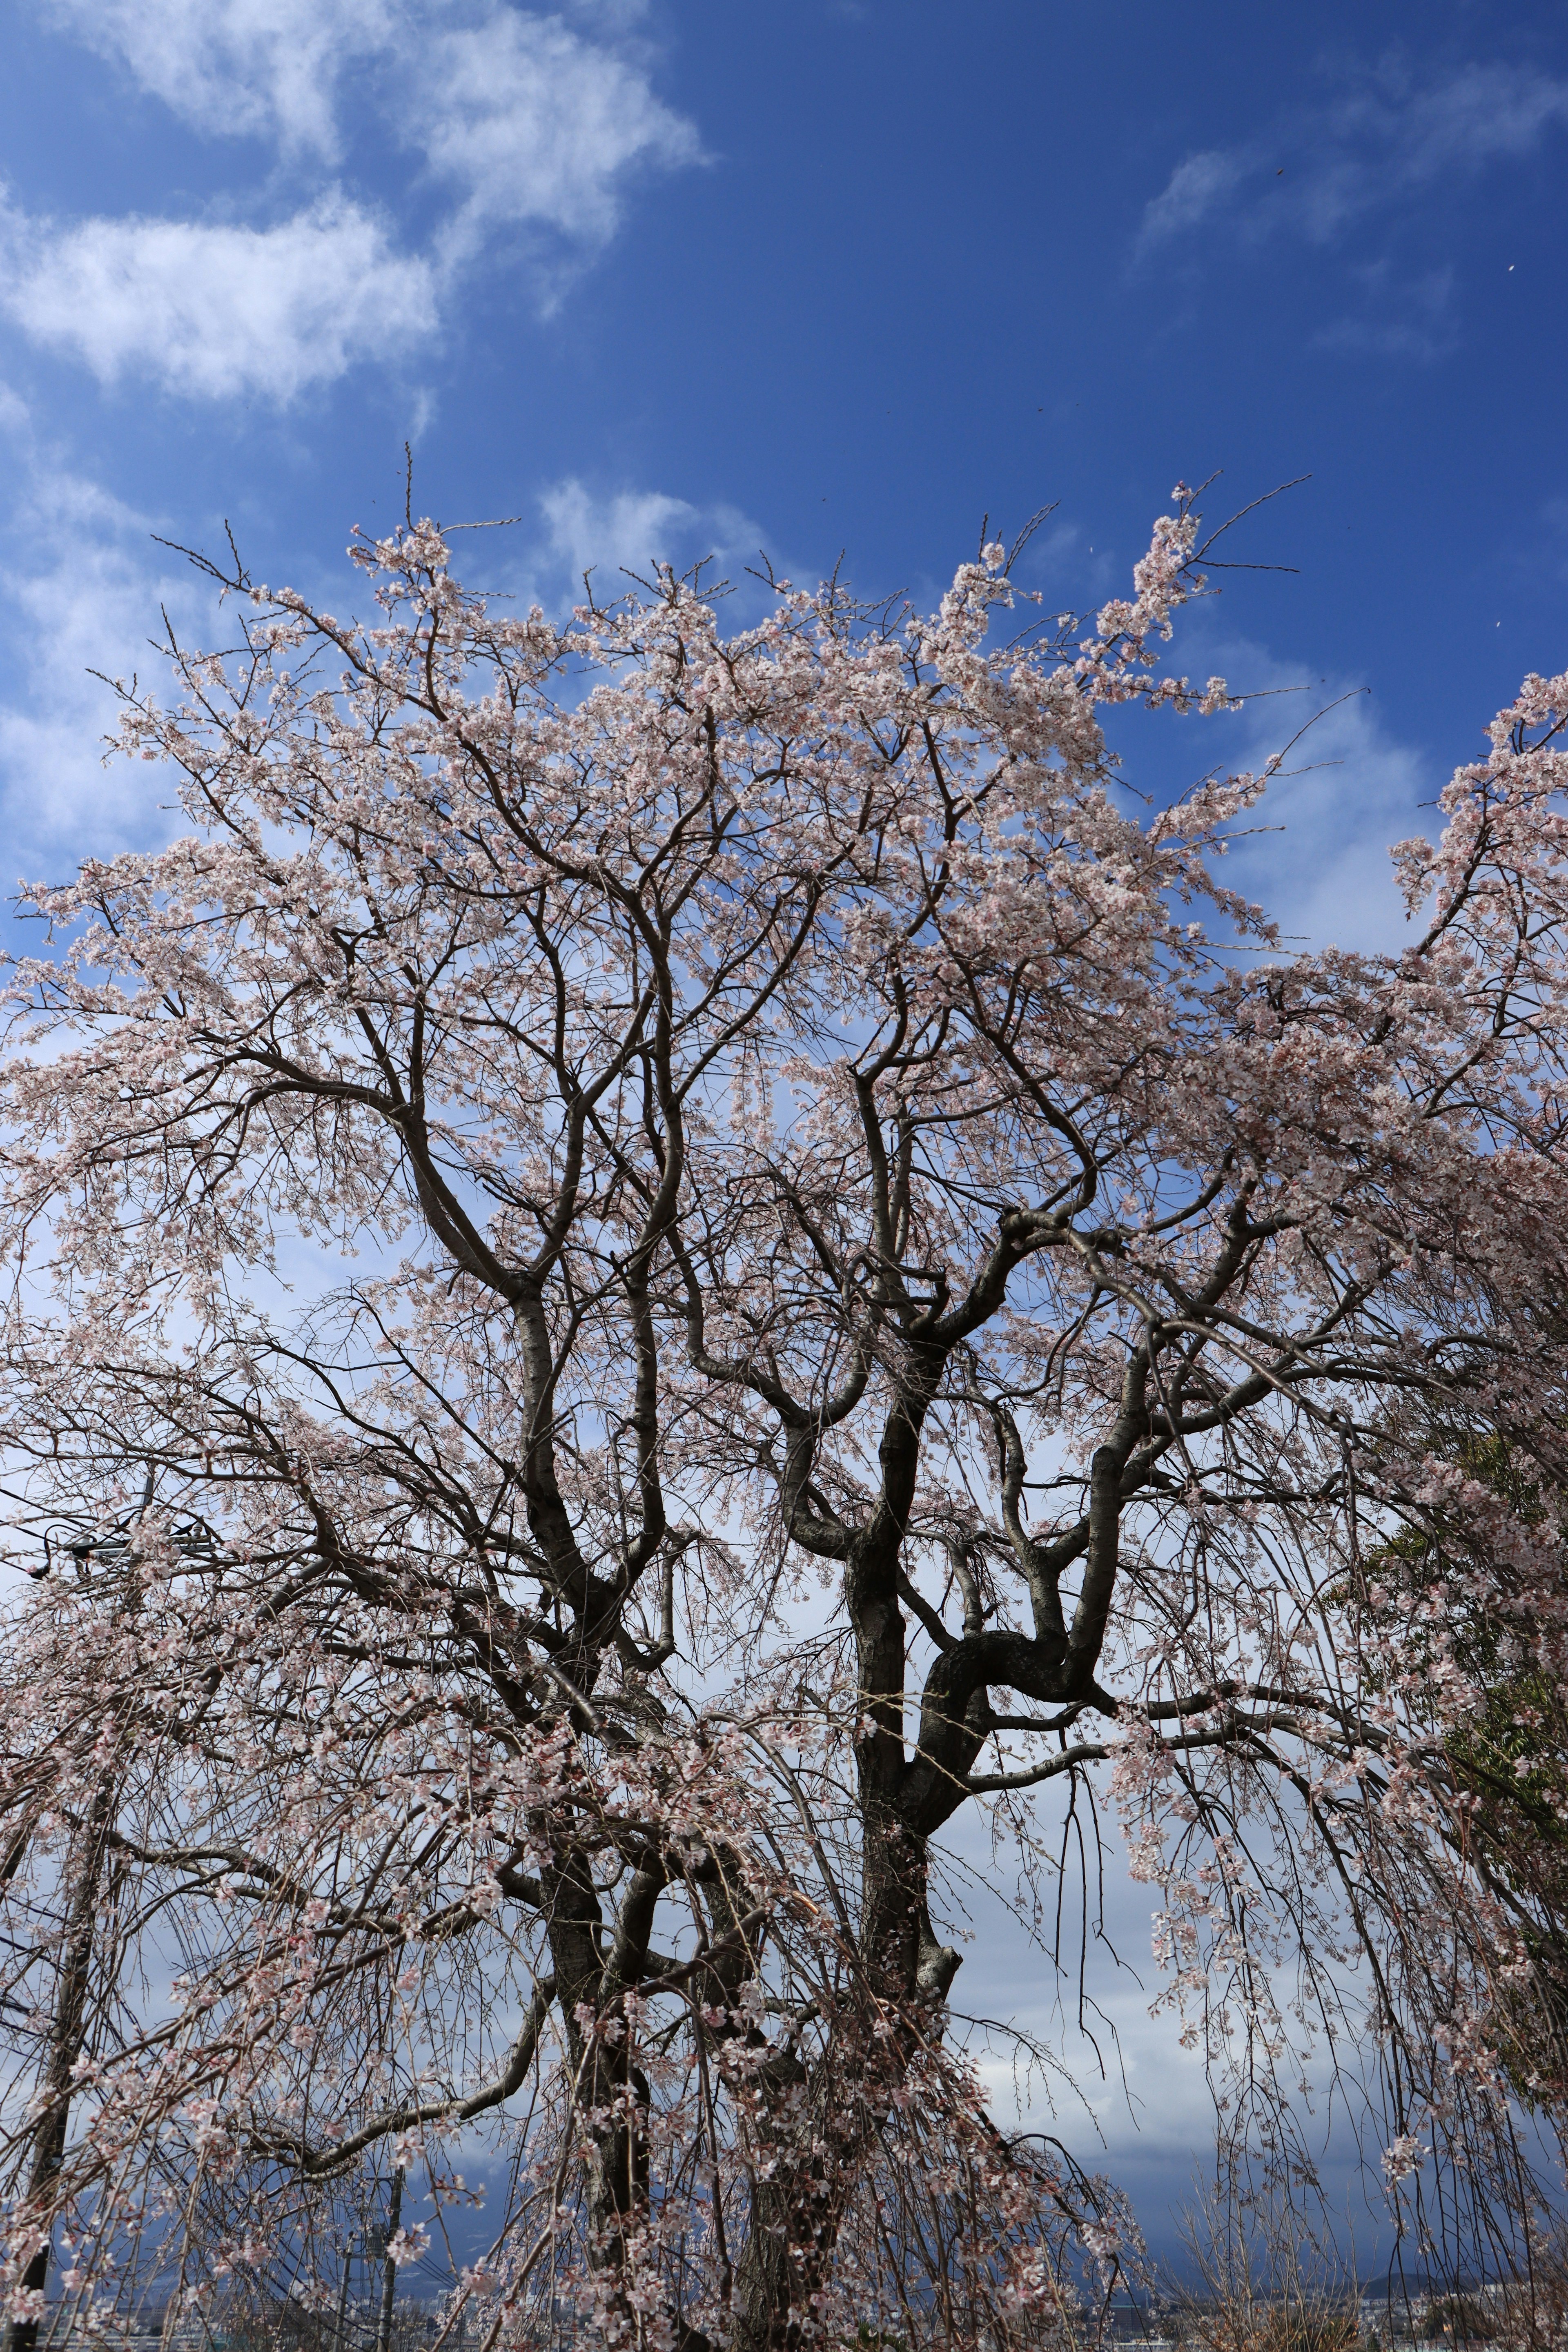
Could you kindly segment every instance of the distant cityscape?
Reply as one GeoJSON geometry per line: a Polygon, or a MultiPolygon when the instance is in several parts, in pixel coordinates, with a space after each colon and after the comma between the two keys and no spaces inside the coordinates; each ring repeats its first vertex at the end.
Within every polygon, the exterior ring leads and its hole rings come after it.
{"type": "MultiPolygon", "coordinates": [[[[1510,2287],[1502,2282],[1449,2284],[1414,2278],[1363,2284],[1352,2297],[1329,2294],[1273,2304],[1260,2296],[1246,2316],[1184,2292],[1152,2300],[1116,2298],[1099,2321],[1085,2325],[1083,2341],[1142,2347],[1142,2352],[1370,2352],[1396,2344],[1403,2352],[1456,2352],[1457,2346],[1508,2341],[1510,2287]]],[[[240,2319],[192,2309],[172,2319],[167,2305],[150,2304],[120,2324],[99,2322],[92,2341],[115,2352],[425,2352],[447,2326],[445,2304],[409,2298],[396,2307],[385,2328],[377,2297],[357,2297],[340,2315],[308,2312],[288,2299],[240,2319]]],[[[578,2334],[574,2314],[562,2305],[528,2342],[528,2352],[570,2352],[578,2334]]],[[[486,2333],[461,2312],[451,2324],[442,2352],[476,2352],[486,2333]]],[[[37,2352],[63,2352],[75,2331],[60,2305],[40,2330],[37,2352]]],[[[883,2337],[884,2352],[906,2352],[904,2338],[883,2337]]]]}

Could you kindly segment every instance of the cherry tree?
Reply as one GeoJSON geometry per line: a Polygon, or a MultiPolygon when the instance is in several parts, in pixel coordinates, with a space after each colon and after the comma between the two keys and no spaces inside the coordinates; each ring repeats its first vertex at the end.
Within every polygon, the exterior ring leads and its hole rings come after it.
{"type": "Polygon", "coordinates": [[[668,572],[562,626],[460,589],[433,523],[353,547],[366,624],[208,565],[238,617],[225,650],[169,649],[171,701],[126,685],[119,747],[176,775],[189,835],[27,893],[47,944],[11,966],[3,1132],[5,1452],[17,1590],[0,1654],[11,2340],[33,2343],[53,2278],[84,2327],[155,2273],[178,2302],[265,2278],[330,2323],[353,2213],[417,2170],[436,2218],[398,2231],[388,2263],[416,2257],[493,2158],[505,2187],[445,2323],[518,2344],[564,2298],[610,2344],[752,2351],[879,2331],[1018,2345],[1056,2336],[1136,2244],[1115,2190],[986,2106],[960,2016],[942,1836],[979,1811],[1027,1887],[1098,1791],[1152,1895],[1173,2032],[1205,2047],[1231,2126],[1286,2146],[1290,2071],[1315,2033],[1366,2086],[1396,2200],[1439,2146],[1487,2201],[1527,2202],[1510,2123],[1521,2091],[1551,2121],[1568,2079],[1552,1966],[1565,1784],[1542,1764],[1568,1687],[1563,1442],[1563,679],[1530,678],[1444,796],[1445,833],[1394,851],[1412,924],[1403,954],[1298,953],[1217,875],[1279,762],[1152,806],[1125,780],[1104,730],[1131,701],[1197,725],[1232,702],[1159,667],[1204,553],[1193,494],[1180,489],[1132,583],[1091,621],[1042,614],[988,543],[930,616],[770,579],[765,619],[726,636],[716,595],[668,572]]]}

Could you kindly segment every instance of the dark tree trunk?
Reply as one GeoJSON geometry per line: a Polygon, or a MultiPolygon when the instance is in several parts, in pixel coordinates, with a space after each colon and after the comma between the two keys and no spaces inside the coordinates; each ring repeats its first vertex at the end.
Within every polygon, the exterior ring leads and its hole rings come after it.
{"type": "MultiPolygon", "coordinates": [[[[48,2100],[37,2122],[26,2202],[47,2230],[52,2226],[51,2204],[67,2143],[73,2072],[86,2039],[87,2001],[108,1832],[115,1808],[116,1784],[105,1778],[67,1857],[67,1914],[58,1963],[54,2015],[41,2086],[48,2100]]],[[[47,2283],[51,2245],[47,2237],[22,2274],[24,2289],[41,2291],[47,2283]]],[[[39,2330],[37,2320],[14,2320],[9,2334],[9,2352],[35,2352],[39,2330]]]]}

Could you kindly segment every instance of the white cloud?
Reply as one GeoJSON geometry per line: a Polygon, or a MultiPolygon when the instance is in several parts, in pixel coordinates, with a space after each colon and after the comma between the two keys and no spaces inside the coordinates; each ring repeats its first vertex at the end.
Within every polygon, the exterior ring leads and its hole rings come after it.
{"type": "Polygon", "coordinates": [[[0,429],[11,445],[8,478],[18,486],[15,503],[0,519],[0,831],[5,839],[7,869],[0,877],[0,897],[20,878],[58,874],[82,855],[109,855],[167,830],[170,820],[157,806],[167,783],[153,768],[102,762],[103,740],[118,707],[96,672],[126,677],[158,667],[147,637],[159,627],[161,605],[181,628],[198,635],[211,607],[192,576],[152,543],[152,523],[89,479],[58,466],[34,447],[26,411],[0,386],[0,429]]]}
{"type": "MultiPolygon", "coordinates": [[[[595,592],[602,597],[617,595],[626,586],[623,571],[647,578],[657,562],[672,562],[679,568],[701,557],[752,557],[763,538],[760,527],[738,509],[725,505],[702,508],[661,492],[631,490],[597,498],[575,477],[552,485],[538,499],[547,533],[533,560],[552,587],[563,585],[570,595],[580,592],[584,572],[594,570],[595,592]]],[[[548,591],[541,590],[541,601],[551,602],[548,591]]]]}
{"type": "Polygon", "coordinates": [[[401,144],[423,150],[435,174],[458,187],[461,209],[447,236],[454,250],[468,248],[489,224],[542,223],[579,242],[600,243],[616,226],[618,179],[633,165],[673,167],[697,161],[701,151],[694,127],[654,95],[641,53],[627,42],[641,6],[620,0],[575,12],[589,30],[577,31],[561,16],[490,4],[480,12],[445,0],[271,0],[262,8],[248,0],[48,0],[56,24],[127,68],[139,85],[206,135],[263,136],[289,152],[336,160],[341,147],[340,86],[352,68],[370,68],[369,96],[394,120],[401,144]]]}
{"type": "Polygon", "coordinates": [[[7,269],[0,302],[35,341],[78,356],[106,383],[130,373],[152,377],[177,394],[211,398],[253,394],[281,404],[311,384],[336,379],[359,359],[393,361],[430,333],[437,322],[435,280],[426,261],[397,253],[376,218],[338,194],[291,219],[266,229],[139,218],[91,219],[68,228],[6,220],[7,269]]]}
{"type": "Polygon", "coordinates": [[[1268,138],[1194,154],[1177,165],[1164,189],[1146,205],[1137,246],[1141,253],[1174,240],[1225,213],[1241,233],[1253,240],[1286,231],[1327,245],[1368,214],[1395,209],[1436,184],[1468,182],[1495,162],[1521,162],[1534,152],[1549,131],[1568,125],[1568,82],[1522,68],[1489,63],[1425,81],[1387,65],[1343,88],[1332,100],[1286,117],[1268,138]]]}
{"type": "Polygon", "coordinates": [[[578,479],[568,478],[552,487],[539,500],[546,524],[548,554],[555,565],[575,582],[589,569],[628,570],[646,573],[655,560],[669,560],[676,540],[685,541],[699,511],[687,501],[658,492],[624,492],[604,499],[594,498],[578,479]]]}
{"type": "Polygon", "coordinates": [[[599,243],[612,233],[618,216],[617,182],[632,164],[675,166],[699,160],[700,145],[692,126],[657,100],[640,66],[575,34],[559,20],[502,7],[476,27],[433,35],[421,42],[417,63],[420,102],[407,112],[407,136],[423,149],[434,172],[461,191],[462,209],[447,235],[454,248],[476,240],[477,232],[491,225],[541,222],[576,240],[599,243]]]}
{"type": "Polygon", "coordinates": [[[331,159],[338,152],[334,101],[338,79],[350,61],[384,48],[394,37],[395,20],[390,0],[268,0],[264,7],[247,0],[47,0],[54,22],[99,53],[126,65],[138,84],[205,134],[264,136],[291,151],[312,150],[331,159]]]}
{"type": "MultiPolygon", "coordinates": [[[[0,902],[21,876],[58,875],[86,855],[106,855],[167,836],[185,821],[162,805],[172,798],[167,771],[102,755],[119,708],[107,678],[140,677],[161,698],[171,691],[166,664],[157,646],[165,612],[186,646],[229,641],[210,584],[153,537],[178,535],[180,526],[135,509],[59,458],[19,397],[0,379],[0,902]]],[[[731,507],[703,507],[657,490],[626,489],[597,497],[574,478],[556,483],[539,501],[542,525],[501,569],[503,583],[555,607],[581,596],[581,572],[593,565],[601,594],[619,593],[622,563],[646,575],[656,558],[685,562],[699,554],[751,551],[762,535],[758,526],[731,507]]],[[[324,603],[343,586],[339,565],[325,577],[295,583],[324,603]]],[[[486,534],[485,582],[494,578],[496,546],[486,534]]],[[[482,542],[458,541],[460,565],[482,542]]]]}
{"type": "Polygon", "coordinates": [[[1139,239],[1141,247],[1149,247],[1189,231],[1217,209],[1245,173],[1246,165],[1238,153],[1210,150],[1195,153],[1178,165],[1163,191],[1146,206],[1139,239]]]}
{"type": "Polygon", "coordinates": [[[11,265],[0,304],[35,340],[74,353],[108,383],[127,373],[152,374],[172,391],[205,398],[253,393],[280,403],[364,359],[390,361],[436,326],[437,298],[497,231],[531,223],[576,250],[600,246],[616,229],[627,172],[690,163],[701,156],[695,128],[655,95],[635,29],[641,0],[575,5],[576,23],[485,0],[43,0],[59,26],[124,66],[138,84],[205,134],[263,137],[299,166],[333,162],[344,143],[344,83],[357,75],[358,131],[375,127],[378,160],[385,162],[388,122],[397,145],[422,152],[430,176],[451,192],[452,208],[426,257],[399,252],[374,215],[340,191],[328,191],[289,220],[263,227],[126,217],[49,227],[0,215],[11,265]]]}
{"type": "Polygon", "coordinates": [[[1397,951],[1408,940],[1405,913],[1387,852],[1391,845],[1426,828],[1439,779],[1420,751],[1388,734],[1371,696],[1244,640],[1206,646],[1199,662],[1189,646],[1187,660],[1227,677],[1235,688],[1260,696],[1234,716],[1207,723],[1219,730],[1203,751],[1233,770],[1259,771],[1303,729],[1251,823],[1259,829],[1235,844],[1220,878],[1262,903],[1292,944],[1378,952],[1397,951]]]}
{"type": "MultiPolygon", "coordinates": [[[[119,708],[104,678],[141,677],[161,697],[170,690],[165,665],[154,644],[166,611],[184,644],[224,642],[210,585],[153,539],[175,529],[167,520],[138,512],[41,446],[24,403],[0,381],[0,477],[12,488],[0,513],[0,843],[5,844],[0,901],[21,876],[58,875],[85,855],[103,855],[166,836],[184,822],[161,806],[172,796],[166,771],[101,756],[119,708]]],[[[593,564],[601,594],[619,593],[621,563],[646,573],[656,557],[684,561],[740,538],[748,551],[761,533],[733,509],[705,509],[654,490],[595,498],[577,481],[558,483],[541,501],[544,529],[522,550],[511,583],[555,606],[581,595],[581,572],[593,564]]],[[[337,591],[325,580],[298,583],[325,600],[337,591]]]]}

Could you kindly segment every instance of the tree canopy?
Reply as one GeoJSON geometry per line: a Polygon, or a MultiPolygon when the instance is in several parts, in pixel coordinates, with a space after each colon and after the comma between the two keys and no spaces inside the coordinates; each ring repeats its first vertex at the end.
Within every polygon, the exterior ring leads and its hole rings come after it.
{"type": "Polygon", "coordinates": [[[1522,2003],[1540,1979],[1528,2092],[1550,2118],[1568,2081],[1551,1941],[1567,1777],[1509,1748],[1500,1688],[1561,1719],[1568,1587],[1551,1496],[1563,1487],[1563,678],[1531,677],[1443,795],[1444,833],[1393,852],[1412,921],[1400,954],[1297,950],[1219,873],[1279,762],[1152,804],[1131,788],[1104,731],[1130,701],[1196,725],[1233,699],[1158,667],[1203,553],[1194,494],[1180,490],[1123,598],[1088,619],[1041,613],[988,543],[931,615],[771,580],[764,619],[726,636],[718,599],[669,572],[561,626],[461,589],[433,523],[352,549],[373,618],[348,622],[215,566],[238,619],[225,650],[170,648],[172,699],[124,687],[121,748],[176,772],[189,836],[28,893],[48,944],[11,966],[0,1152],[12,1557],[34,1577],[0,1646],[11,2206],[5,2276],[18,2343],[43,2312],[52,2237],[65,2291],[101,2308],[150,2266],[183,2297],[268,2266],[323,2311],[336,2296],[334,2233],[367,2174],[419,2167],[450,2203],[464,2147],[508,2158],[492,2251],[458,2290],[498,2346],[565,2296],[608,2344],[752,2352],[887,2329],[967,2344],[1041,2341],[1134,2241],[1113,2189],[985,2106],[961,2024],[938,1860],[955,1816],[989,1812],[1003,1870],[1043,1871],[1038,1826],[1098,1789],[1152,1889],[1175,2032],[1205,2044],[1231,2127],[1288,2139],[1286,2089],[1304,2036],[1365,2080],[1394,2195],[1439,2143],[1483,2196],[1527,2203],[1510,2126],[1522,2003]],[[1477,1466],[1498,1448],[1535,1500],[1477,1466]]]}

